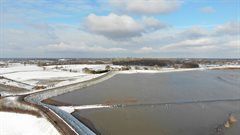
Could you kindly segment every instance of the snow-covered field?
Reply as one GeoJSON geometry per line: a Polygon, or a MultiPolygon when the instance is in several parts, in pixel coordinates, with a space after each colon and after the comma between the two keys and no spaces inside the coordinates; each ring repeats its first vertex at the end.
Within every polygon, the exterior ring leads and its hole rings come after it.
{"type": "Polygon", "coordinates": [[[60,134],[54,126],[46,119],[41,117],[39,118],[35,116],[26,114],[22,114],[6,112],[0,112],[0,134],[3,135],[60,135],[60,134]]]}
{"type": "Polygon", "coordinates": [[[23,88],[28,89],[32,89],[33,87],[33,86],[22,83],[16,82],[8,79],[2,78],[4,79],[0,79],[0,84],[8,85],[11,86],[23,88]]]}
{"type": "MultiPolygon", "coordinates": [[[[7,68],[0,68],[0,76],[5,77],[1,79],[0,80],[0,84],[8,85],[13,86],[24,88],[29,90],[36,89],[36,86],[45,86],[37,89],[45,89],[54,88],[62,86],[80,82],[92,79],[100,76],[104,74],[88,74],[83,72],[82,70],[87,67],[88,68],[94,70],[103,70],[106,68],[106,64],[92,65],[87,64],[67,65],[56,65],[50,66],[40,67],[36,65],[25,65],[18,63],[12,63],[14,64],[10,64],[7,68]]],[[[236,67],[240,67],[239,65],[225,65],[221,66],[215,65],[200,65],[201,68],[193,69],[181,69],[167,68],[151,69],[153,67],[148,67],[148,68],[152,70],[144,70],[144,67],[137,67],[141,69],[142,70],[136,70],[134,66],[131,67],[131,70],[123,71],[119,71],[118,73],[126,74],[137,73],[159,73],[172,72],[185,71],[198,70],[219,68],[236,67]]],[[[117,68],[119,69],[123,66],[109,65],[113,68],[117,68]]]]}
{"type": "Polygon", "coordinates": [[[163,68],[159,70],[131,70],[121,71],[118,73],[123,74],[127,74],[142,73],[163,73],[174,72],[189,71],[200,70],[204,70],[204,68],[189,68],[183,69],[185,68],[181,69],[167,68],[163,68]]]}
{"type": "Polygon", "coordinates": [[[10,66],[6,68],[0,68],[0,76],[4,77],[4,79],[0,79],[0,83],[6,85],[15,86],[31,90],[32,89],[36,86],[46,86],[46,90],[48,88],[53,88],[66,85],[80,82],[92,79],[100,76],[104,74],[87,74],[82,72],[82,69],[86,67],[90,69],[97,70],[101,70],[105,69],[106,65],[87,65],[83,64],[75,65],[63,65],[53,66],[39,67],[36,65],[25,65],[17,63],[9,65],[10,66]]]}
{"type": "Polygon", "coordinates": [[[38,65],[28,65],[24,66],[24,64],[16,63],[12,63],[14,64],[9,64],[9,67],[5,68],[0,68],[0,76],[4,74],[12,73],[17,72],[24,72],[28,71],[26,72],[33,71],[40,71],[44,69],[41,67],[36,66],[38,65]]]}
{"type": "Polygon", "coordinates": [[[220,66],[209,66],[208,69],[221,69],[234,68],[240,68],[240,65],[222,65],[220,66]]]}
{"type": "Polygon", "coordinates": [[[90,69],[97,70],[104,70],[106,66],[105,64],[92,65],[86,64],[77,64],[73,65],[62,65],[54,66],[56,65],[52,66],[47,66],[48,69],[56,69],[56,67],[60,69],[61,70],[68,70],[68,71],[72,70],[74,72],[78,72],[82,73],[82,69],[86,67],[90,69]]]}

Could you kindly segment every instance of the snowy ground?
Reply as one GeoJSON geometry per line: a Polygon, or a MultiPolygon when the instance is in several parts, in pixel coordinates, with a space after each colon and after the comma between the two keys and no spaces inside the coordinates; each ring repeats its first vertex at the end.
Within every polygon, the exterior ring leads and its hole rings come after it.
{"type": "MultiPolygon", "coordinates": [[[[93,70],[104,70],[106,66],[106,64],[93,65],[86,64],[68,65],[55,65],[51,66],[39,67],[36,65],[25,65],[17,63],[14,63],[9,65],[9,67],[5,68],[0,68],[0,76],[5,77],[1,79],[0,80],[0,84],[8,85],[13,86],[24,88],[29,90],[33,90],[35,86],[44,86],[47,88],[42,88],[40,89],[45,89],[54,88],[62,86],[80,82],[92,79],[100,76],[104,74],[87,74],[82,71],[82,69],[86,67],[93,70]]],[[[131,67],[132,70],[122,71],[117,72],[119,73],[127,74],[136,73],[156,73],[173,72],[182,71],[199,70],[219,68],[236,67],[240,67],[239,65],[224,65],[220,66],[216,65],[200,65],[201,68],[193,69],[183,69],[165,68],[161,68],[153,70],[144,70],[144,67],[138,67],[142,70],[135,70],[134,66],[131,67]]],[[[123,66],[110,65],[111,67],[116,68],[120,68],[123,66]]],[[[147,67],[150,69],[153,67],[147,67]]]]}
{"type": "Polygon", "coordinates": [[[34,88],[33,87],[33,86],[26,84],[17,82],[7,79],[3,78],[5,79],[0,79],[0,84],[2,84],[12,86],[23,88],[30,89],[34,88]]]}
{"type": "Polygon", "coordinates": [[[93,64],[95,65],[83,64],[77,64],[75,65],[62,65],[54,66],[56,65],[51,66],[47,66],[48,69],[54,69],[58,68],[58,69],[63,71],[65,70],[69,71],[72,70],[74,72],[78,72],[82,73],[82,69],[86,67],[90,69],[97,70],[104,70],[106,66],[105,64],[99,64],[97,65],[93,64]]]}
{"type": "Polygon", "coordinates": [[[66,85],[80,82],[92,79],[102,75],[104,74],[87,74],[82,72],[82,69],[86,67],[92,69],[97,70],[101,70],[105,69],[106,65],[87,65],[83,64],[79,65],[73,65],[53,66],[39,67],[35,65],[27,65],[19,64],[15,63],[17,64],[11,64],[9,67],[5,68],[0,68],[0,76],[4,77],[4,79],[0,79],[0,83],[6,85],[15,86],[31,90],[32,89],[36,86],[46,86],[46,88],[53,88],[66,85]]]}
{"type": "Polygon", "coordinates": [[[222,65],[220,66],[209,66],[208,69],[222,69],[235,68],[240,68],[240,65],[222,65]]]}
{"type": "Polygon", "coordinates": [[[131,70],[121,71],[118,73],[123,74],[127,74],[142,73],[163,73],[174,72],[189,71],[200,70],[204,70],[204,68],[191,68],[181,69],[167,68],[163,68],[159,70],[131,70]]]}
{"type": "Polygon", "coordinates": [[[77,108],[79,110],[90,109],[105,108],[112,108],[112,106],[100,104],[97,104],[93,105],[89,105],[75,106],[60,106],[59,109],[61,109],[69,113],[71,113],[75,111],[77,108]]]}
{"type": "Polygon", "coordinates": [[[47,119],[43,118],[38,118],[38,117],[26,114],[22,114],[6,112],[0,112],[0,134],[3,135],[60,135],[60,134],[56,129],[47,119]]]}

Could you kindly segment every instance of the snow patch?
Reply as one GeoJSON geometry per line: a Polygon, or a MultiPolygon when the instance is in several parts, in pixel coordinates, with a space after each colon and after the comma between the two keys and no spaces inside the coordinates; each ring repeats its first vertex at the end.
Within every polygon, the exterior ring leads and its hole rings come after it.
{"type": "Polygon", "coordinates": [[[113,106],[98,104],[94,104],[96,105],[89,105],[75,106],[60,106],[59,108],[69,113],[75,112],[73,111],[76,109],[81,110],[90,109],[105,108],[110,108],[113,106]]]}
{"type": "Polygon", "coordinates": [[[26,114],[22,114],[5,112],[0,112],[0,126],[1,132],[0,130],[1,135],[60,135],[60,134],[57,130],[47,119],[43,118],[38,118],[38,117],[26,114]]]}
{"type": "Polygon", "coordinates": [[[117,73],[122,74],[128,74],[143,73],[162,73],[175,72],[190,71],[200,70],[204,70],[204,68],[191,68],[181,69],[167,68],[163,68],[159,70],[132,70],[120,71],[117,73]]]}
{"type": "Polygon", "coordinates": [[[76,65],[56,65],[43,67],[39,67],[36,65],[29,65],[17,64],[15,63],[6,68],[0,68],[0,76],[4,77],[5,78],[0,78],[0,84],[14,86],[31,90],[36,86],[43,86],[47,87],[44,89],[54,88],[62,86],[68,85],[85,81],[98,77],[105,74],[88,74],[83,72],[82,69],[86,67],[95,70],[104,70],[106,66],[106,64],[96,65],[80,64],[76,65]]]}

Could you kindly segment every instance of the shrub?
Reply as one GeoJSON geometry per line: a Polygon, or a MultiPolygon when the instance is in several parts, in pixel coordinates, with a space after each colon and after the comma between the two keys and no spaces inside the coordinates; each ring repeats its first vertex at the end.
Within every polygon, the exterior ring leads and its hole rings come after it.
{"type": "Polygon", "coordinates": [[[199,68],[199,65],[195,63],[186,63],[182,64],[181,68],[199,68]]]}

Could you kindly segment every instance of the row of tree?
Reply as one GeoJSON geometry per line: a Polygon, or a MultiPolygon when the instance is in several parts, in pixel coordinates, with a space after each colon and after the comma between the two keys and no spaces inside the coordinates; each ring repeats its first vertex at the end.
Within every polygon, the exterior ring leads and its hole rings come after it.
{"type": "Polygon", "coordinates": [[[115,60],[111,62],[115,65],[135,66],[155,66],[164,67],[170,65],[171,65],[171,61],[167,60],[150,59],[149,59],[125,59],[121,60],[115,60]]]}
{"type": "Polygon", "coordinates": [[[198,68],[199,66],[199,64],[191,61],[177,60],[171,60],[155,59],[117,59],[119,60],[115,60],[111,62],[115,65],[133,66],[147,66],[164,67],[169,67],[186,68],[198,68]]]}
{"type": "Polygon", "coordinates": [[[81,70],[85,73],[92,74],[99,74],[108,72],[110,70],[96,70],[90,69],[86,67],[81,70]]]}

